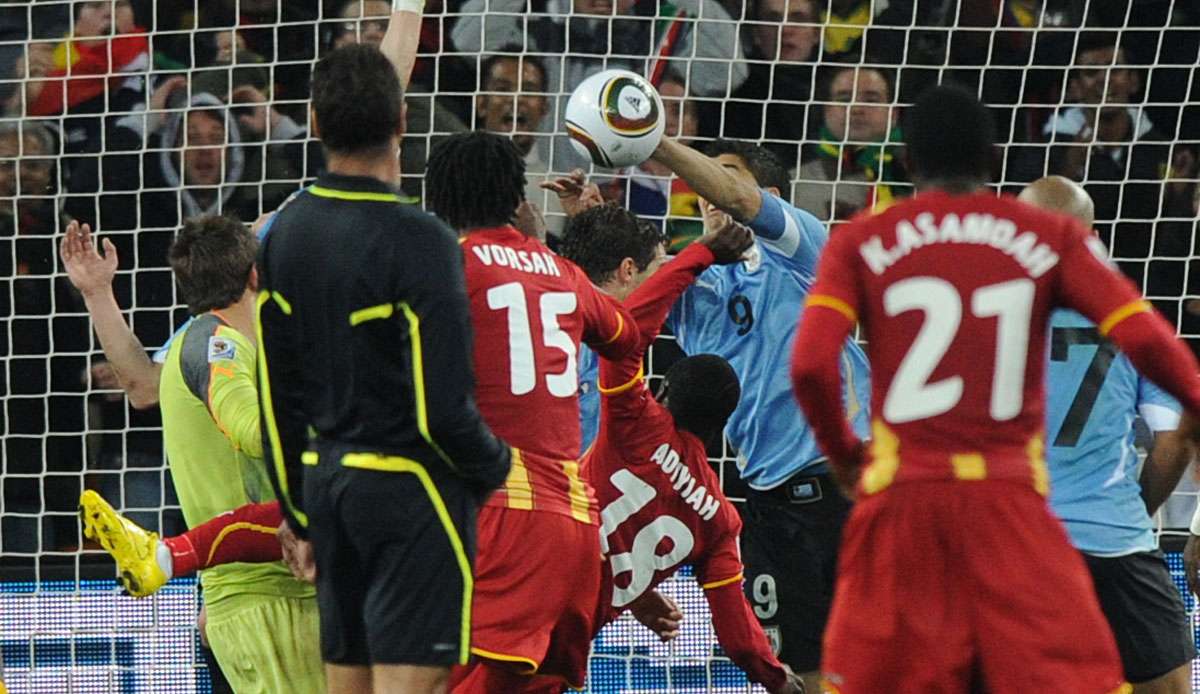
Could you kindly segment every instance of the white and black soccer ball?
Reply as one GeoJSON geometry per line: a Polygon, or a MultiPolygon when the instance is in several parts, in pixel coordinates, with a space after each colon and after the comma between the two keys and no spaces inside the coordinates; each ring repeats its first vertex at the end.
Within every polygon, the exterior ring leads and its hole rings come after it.
{"type": "Polygon", "coordinates": [[[663,104],[659,93],[644,77],[626,70],[611,69],[589,76],[574,91],[567,102],[565,125],[573,146],[581,155],[590,159],[595,165],[607,168],[621,168],[637,165],[648,159],[660,143],[665,127],[663,104]]]}

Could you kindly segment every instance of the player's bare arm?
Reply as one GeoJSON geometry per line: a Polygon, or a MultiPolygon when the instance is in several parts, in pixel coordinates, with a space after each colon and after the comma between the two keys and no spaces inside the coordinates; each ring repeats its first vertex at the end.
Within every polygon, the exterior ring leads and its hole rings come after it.
{"type": "Polygon", "coordinates": [[[137,409],[147,409],[158,404],[158,388],[161,366],[150,359],[144,347],[125,321],[113,292],[112,285],[118,263],[117,250],[110,240],[104,239],[97,244],[89,225],[71,221],[60,244],[60,254],[72,285],[81,293],[106,358],[122,390],[126,392],[132,406],[137,409]]]}
{"type": "Polygon", "coordinates": [[[1189,439],[1185,430],[1157,432],[1154,437],[1153,447],[1144,465],[1140,478],[1141,493],[1149,515],[1153,516],[1174,490],[1184,472],[1196,455],[1196,443],[1189,439]]]}
{"type": "Polygon", "coordinates": [[[668,167],[688,183],[698,195],[739,221],[749,221],[757,216],[762,204],[761,193],[748,171],[743,173],[731,162],[724,162],[707,156],[673,139],[664,138],[651,158],[668,167]]]}
{"type": "Polygon", "coordinates": [[[380,45],[380,50],[392,63],[404,89],[408,88],[412,72],[415,65],[424,5],[424,0],[393,0],[392,5],[393,10],[387,30],[380,45]]]}

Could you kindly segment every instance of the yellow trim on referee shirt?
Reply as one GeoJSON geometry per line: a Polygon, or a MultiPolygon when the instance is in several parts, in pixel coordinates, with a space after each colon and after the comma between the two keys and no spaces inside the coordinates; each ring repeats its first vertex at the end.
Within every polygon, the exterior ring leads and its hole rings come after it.
{"type": "Polygon", "coordinates": [[[1111,312],[1098,326],[1099,333],[1103,336],[1107,336],[1116,325],[1127,318],[1138,313],[1146,312],[1152,309],[1146,301],[1139,299],[1139,300],[1127,303],[1111,312]]]}
{"type": "Polygon", "coordinates": [[[739,573],[736,575],[729,578],[702,584],[701,587],[704,590],[709,590],[725,586],[743,580],[743,573],[739,573]]]}
{"type": "Polygon", "coordinates": [[[397,305],[401,310],[409,324],[414,392],[416,404],[416,414],[418,429],[422,437],[447,465],[456,470],[456,466],[450,458],[433,439],[429,431],[425,393],[425,387],[423,365],[423,354],[420,330],[420,319],[407,302],[401,302],[397,305]]]}
{"type": "Polygon", "coordinates": [[[368,321],[390,318],[394,312],[394,306],[389,303],[387,304],[381,304],[356,310],[351,313],[349,317],[349,322],[352,327],[368,321]]]}
{"type": "Polygon", "coordinates": [[[586,523],[590,522],[591,518],[589,511],[591,506],[586,484],[579,475],[579,463],[575,461],[561,461],[564,473],[568,479],[568,494],[570,501],[571,515],[575,520],[586,523]]]}
{"type": "Polygon", "coordinates": [[[512,447],[511,452],[511,464],[509,473],[506,478],[504,486],[506,494],[506,507],[521,510],[533,510],[533,490],[529,479],[528,472],[520,450],[512,447]]]}
{"type": "Polygon", "coordinates": [[[238,522],[229,525],[222,529],[214,541],[204,564],[205,568],[210,565],[219,546],[226,537],[233,532],[240,530],[245,530],[272,535],[277,535],[277,528],[274,528],[248,522],[238,522]]]}
{"type": "Polygon", "coordinates": [[[275,301],[285,315],[292,315],[292,308],[289,302],[277,291],[270,292],[271,299],[275,301]]]}
{"type": "Polygon", "coordinates": [[[480,648],[471,647],[470,652],[480,657],[505,662],[512,662],[528,664],[530,668],[528,672],[524,672],[520,674],[531,674],[537,671],[540,665],[539,663],[527,657],[503,654],[485,650],[480,648]]]}
{"type": "Polygon", "coordinates": [[[639,366],[637,374],[629,381],[621,385],[610,388],[606,388],[598,384],[598,389],[602,396],[611,396],[621,394],[633,388],[644,379],[644,364],[639,366]]]}
{"type": "Polygon", "coordinates": [[[462,665],[467,663],[471,651],[469,642],[471,609],[473,589],[473,580],[470,562],[458,531],[436,486],[423,466],[415,460],[397,456],[385,456],[369,453],[353,453],[343,456],[341,463],[347,467],[387,472],[404,472],[413,474],[417,477],[428,496],[448,537],[462,576],[463,584],[463,597],[461,609],[460,650],[458,663],[462,665]]]}
{"type": "Polygon", "coordinates": [[[307,190],[312,194],[320,197],[359,202],[364,201],[387,202],[403,202],[400,196],[393,193],[346,191],[327,188],[316,185],[310,185],[307,190]]]}
{"type": "Polygon", "coordinates": [[[821,306],[830,308],[840,313],[852,322],[858,322],[857,313],[848,303],[839,298],[830,295],[818,294],[810,294],[805,303],[805,307],[810,307],[821,306]]]}
{"type": "MultiPolygon", "coordinates": [[[[278,292],[269,292],[264,290],[259,293],[256,304],[255,328],[258,347],[257,352],[258,368],[261,379],[260,384],[263,418],[267,426],[268,439],[271,445],[273,461],[282,498],[280,500],[294,516],[303,528],[308,526],[308,519],[306,514],[295,506],[290,493],[281,440],[273,407],[266,353],[264,346],[262,322],[261,315],[263,306],[274,296],[278,296],[278,292]]],[[[290,314],[290,307],[284,312],[290,314]]]]}
{"type": "Polygon", "coordinates": [[[319,462],[319,454],[315,451],[304,451],[301,456],[301,461],[303,465],[316,466],[319,462]]]}

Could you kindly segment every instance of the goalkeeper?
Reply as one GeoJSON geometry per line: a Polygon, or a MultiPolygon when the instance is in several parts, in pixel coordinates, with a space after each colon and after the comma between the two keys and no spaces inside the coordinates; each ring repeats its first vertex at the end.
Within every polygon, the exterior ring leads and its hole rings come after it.
{"type": "MultiPolygon", "coordinates": [[[[239,221],[222,216],[203,216],[186,221],[168,255],[180,290],[196,318],[170,347],[160,380],[160,400],[168,459],[185,518],[189,526],[245,504],[273,501],[274,495],[263,464],[255,370],[255,346],[246,336],[253,328],[257,242],[239,221]]],[[[207,635],[223,672],[236,692],[325,692],[324,679],[318,647],[319,627],[313,587],[295,579],[281,562],[262,564],[232,564],[207,571],[200,577],[206,595],[207,635]]],[[[167,578],[161,571],[129,569],[139,560],[164,552],[156,537],[120,517],[95,492],[85,491],[80,500],[85,531],[116,558],[124,585],[134,596],[153,593],[167,578]]],[[[247,523],[239,527],[252,536],[274,542],[275,526],[247,523]]]]}

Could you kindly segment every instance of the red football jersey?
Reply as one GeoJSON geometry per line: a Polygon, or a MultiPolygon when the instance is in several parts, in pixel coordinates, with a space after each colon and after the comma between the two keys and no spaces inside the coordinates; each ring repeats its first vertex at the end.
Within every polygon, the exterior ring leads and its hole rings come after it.
{"type": "Polygon", "coordinates": [[[563,513],[585,522],[595,522],[594,502],[589,488],[579,475],[578,457],[581,438],[579,426],[577,352],[582,341],[601,354],[621,357],[635,349],[640,335],[623,306],[597,289],[577,266],[551,252],[543,243],[509,226],[470,232],[462,241],[474,340],[477,403],[484,419],[496,434],[522,452],[515,457],[506,485],[489,498],[488,505],[563,513]]]}
{"type": "Polygon", "coordinates": [[[691,433],[677,429],[669,411],[654,399],[644,380],[641,356],[654,338],[671,305],[696,276],[713,261],[708,249],[696,245],[665,265],[627,300],[641,333],[640,349],[621,360],[600,359],[599,385],[602,398],[600,428],[595,442],[585,461],[585,475],[595,489],[601,510],[601,547],[608,558],[606,588],[611,587],[609,619],[672,574],[683,564],[693,564],[700,584],[707,589],[738,582],[743,574],[737,542],[741,526],[740,516],[724,496],[718,476],[708,463],[704,444],[691,433]]]}
{"type": "MultiPolygon", "coordinates": [[[[1043,457],[1045,348],[1048,316],[1055,305],[1071,306],[1098,323],[1102,334],[1147,307],[1132,284],[1106,264],[1103,243],[1074,220],[985,192],[959,196],[933,190],[891,207],[877,215],[860,217],[833,234],[823,254],[817,281],[806,305],[832,309],[843,316],[817,310],[805,311],[804,322],[814,321],[807,339],[816,341],[825,321],[860,322],[871,362],[873,397],[872,465],[863,472],[862,490],[869,494],[900,480],[938,478],[1019,480],[1045,491],[1047,482],[1043,457]]],[[[798,394],[810,416],[824,417],[829,409],[797,379],[798,394]]],[[[829,427],[815,425],[823,446],[835,457],[845,455],[845,437],[831,436],[829,427]]],[[[805,356],[801,337],[796,343],[796,370],[816,357],[805,356]]]]}

